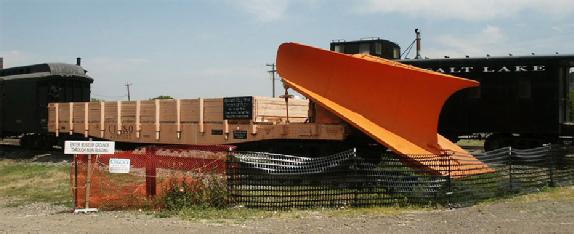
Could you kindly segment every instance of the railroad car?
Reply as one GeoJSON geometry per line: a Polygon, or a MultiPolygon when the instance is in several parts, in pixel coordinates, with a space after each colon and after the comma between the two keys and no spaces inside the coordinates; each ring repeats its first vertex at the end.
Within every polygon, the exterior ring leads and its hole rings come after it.
{"type": "MultiPolygon", "coordinates": [[[[544,55],[514,56],[510,55],[505,57],[451,58],[447,57],[438,59],[403,59],[399,62],[439,72],[479,81],[481,86],[459,91],[449,98],[442,109],[439,120],[439,132],[454,141],[463,136],[487,136],[484,147],[487,151],[505,146],[512,146],[520,148],[527,148],[536,146],[546,143],[554,143],[563,141],[570,141],[573,134],[572,125],[570,90],[570,79],[572,75],[574,64],[574,55],[544,55]]],[[[396,55],[400,48],[397,44],[381,39],[345,42],[339,41],[331,42],[331,50],[347,53],[367,53],[371,55],[391,59],[397,59],[396,55]]]]}
{"type": "Polygon", "coordinates": [[[5,137],[20,137],[20,144],[25,147],[36,148],[53,145],[55,140],[52,134],[48,134],[48,103],[90,101],[90,87],[93,80],[81,66],[79,58],[77,64],[53,63],[47,63],[0,69],[0,136],[5,137]]]}

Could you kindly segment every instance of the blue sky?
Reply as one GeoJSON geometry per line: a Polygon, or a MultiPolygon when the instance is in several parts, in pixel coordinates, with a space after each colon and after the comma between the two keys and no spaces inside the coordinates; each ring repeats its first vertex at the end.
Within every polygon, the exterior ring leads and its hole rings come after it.
{"type": "Polygon", "coordinates": [[[126,99],[125,82],[132,83],[132,98],[145,99],[161,95],[169,95],[178,98],[214,97],[248,95],[271,96],[271,84],[265,63],[273,63],[277,47],[283,42],[293,41],[324,48],[334,39],[354,40],[365,37],[380,37],[396,42],[404,49],[414,40],[414,28],[422,30],[423,57],[440,57],[447,55],[453,57],[516,54],[529,54],[574,53],[574,1],[570,0],[411,0],[225,0],[131,0],[0,0],[0,56],[4,58],[6,67],[46,62],[62,62],[75,63],[75,57],[82,57],[84,67],[95,80],[91,96],[108,100],[126,99]]]}

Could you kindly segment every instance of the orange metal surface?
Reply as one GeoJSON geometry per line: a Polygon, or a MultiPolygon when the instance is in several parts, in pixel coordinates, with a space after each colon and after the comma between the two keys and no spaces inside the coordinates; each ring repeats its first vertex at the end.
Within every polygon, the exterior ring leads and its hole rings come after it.
{"type": "Polygon", "coordinates": [[[417,155],[442,154],[445,150],[453,151],[467,159],[478,161],[464,150],[437,134],[438,118],[444,102],[455,92],[464,88],[478,86],[478,82],[430,71],[368,55],[347,55],[294,43],[284,43],[279,48],[277,56],[277,69],[285,84],[301,93],[375,139],[380,143],[398,153],[408,155],[417,155]]]}

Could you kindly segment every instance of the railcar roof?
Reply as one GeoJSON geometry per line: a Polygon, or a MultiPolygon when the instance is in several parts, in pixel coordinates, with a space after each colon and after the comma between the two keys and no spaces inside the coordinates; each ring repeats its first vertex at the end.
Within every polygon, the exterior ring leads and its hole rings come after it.
{"type": "Polygon", "coordinates": [[[550,60],[557,61],[555,60],[574,61],[574,54],[558,54],[556,55],[536,55],[514,56],[494,56],[480,57],[476,57],[444,58],[436,58],[414,59],[402,59],[398,61],[403,62],[422,62],[426,61],[433,62],[457,62],[470,61],[474,62],[479,61],[487,61],[491,60],[498,61],[531,61],[550,60]]]}
{"type": "Polygon", "coordinates": [[[43,63],[41,64],[30,65],[26,66],[14,67],[4,69],[0,69],[0,79],[7,80],[15,79],[32,78],[37,78],[53,76],[72,77],[78,77],[85,78],[89,79],[93,81],[93,79],[85,73],[88,72],[81,67],[73,64],[59,63],[43,63]]]}

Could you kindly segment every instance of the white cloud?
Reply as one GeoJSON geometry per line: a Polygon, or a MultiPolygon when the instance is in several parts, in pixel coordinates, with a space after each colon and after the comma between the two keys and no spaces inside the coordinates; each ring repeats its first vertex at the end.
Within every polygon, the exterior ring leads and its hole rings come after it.
{"type": "Polygon", "coordinates": [[[3,57],[4,61],[4,68],[19,66],[30,65],[30,64],[35,62],[34,59],[35,56],[24,51],[18,50],[10,50],[6,51],[0,51],[0,57],[3,57]]]}
{"type": "Polygon", "coordinates": [[[286,12],[289,4],[289,0],[242,0],[240,1],[232,1],[232,5],[233,4],[239,7],[239,8],[252,15],[259,21],[264,22],[268,22],[277,20],[282,18],[286,12]]]}
{"type": "Polygon", "coordinates": [[[530,12],[555,17],[561,17],[574,14],[574,1],[570,0],[555,0],[551,1],[541,0],[418,0],[414,1],[396,0],[363,0],[359,7],[357,7],[358,11],[366,13],[395,13],[407,15],[417,18],[442,19],[453,19],[473,21],[478,21],[512,17],[522,12],[530,12]]]}
{"type": "MultiPolygon", "coordinates": [[[[572,50],[570,46],[571,38],[569,33],[550,34],[539,37],[519,38],[506,30],[497,26],[491,25],[487,25],[481,30],[474,33],[460,34],[451,33],[442,35],[435,38],[429,39],[427,41],[423,40],[423,49],[421,52],[422,56],[433,58],[440,58],[444,56],[461,57],[468,55],[472,57],[483,57],[489,54],[493,56],[507,56],[508,54],[519,55],[528,55],[532,53],[539,54],[552,54],[555,52],[567,53],[572,50]]],[[[559,26],[564,30],[568,30],[568,24],[559,26]]]]}
{"type": "Polygon", "coordinates": [[[500,27],[488,25],[479,32],[470,34],[460,35],[446,34],[432,40],[432,42],[435,46],[427,50],[422,52],[423,55],[434,58],[441,57],[446,55],[451,56],[462,56],[466,55],[475,56],[485,56],[487,53],[509,51],[508,38],[500,27]]]}
{"type": "Polygon", "coordinates": [[[566,33],[573,32],[574,30],[574,23],[567,23],[565,24],[560,24],[552,26],[551,29],[559,33],[566,33]]]}

